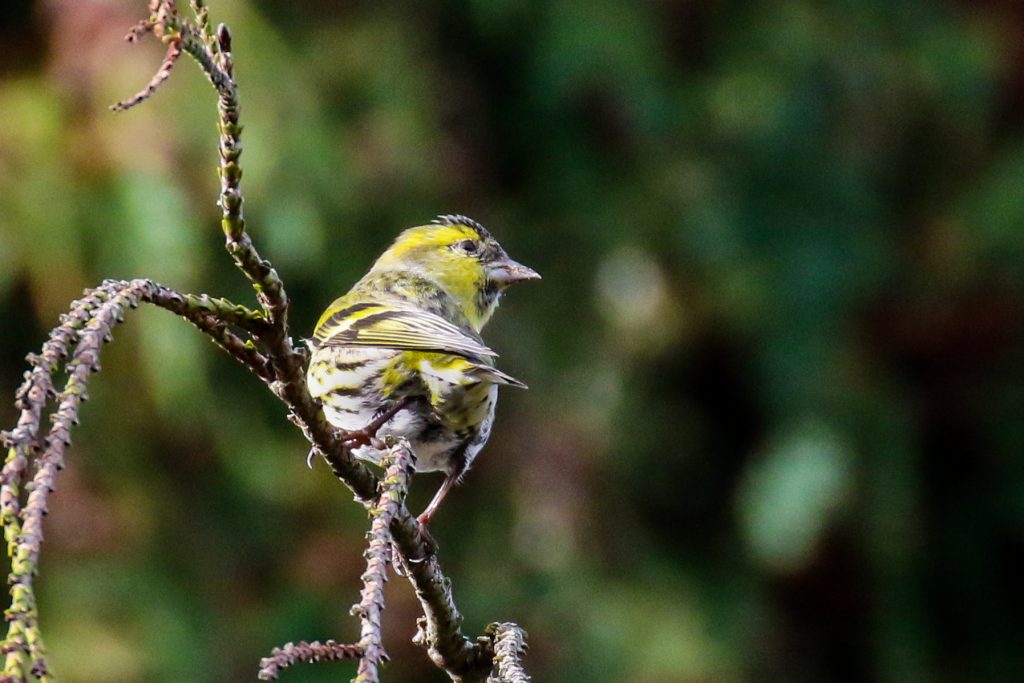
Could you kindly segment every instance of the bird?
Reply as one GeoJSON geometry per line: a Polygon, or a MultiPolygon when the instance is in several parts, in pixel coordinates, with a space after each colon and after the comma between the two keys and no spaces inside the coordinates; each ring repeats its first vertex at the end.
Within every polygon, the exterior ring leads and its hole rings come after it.
{"type": "Polygon", "coordinates": [[[386,451],[381,436],[405,437],[416,454],[416,472],[444,471],[444,481],[417,521],[425,528],[454,484],[461,480],[491,435],[499,385],[526,389],[527,385],[495,367],[496,353],[484,344],[480,334],[510,284],[541,279],[539,273],[513,259],[482,224],[463,215],[440,215],[430,223],[404,230],[349,292],[331,303],[316,323],[306,381],[311,395],[321,401],[328,422],[342,430],[353,456],[379,465],[386,451]]]}

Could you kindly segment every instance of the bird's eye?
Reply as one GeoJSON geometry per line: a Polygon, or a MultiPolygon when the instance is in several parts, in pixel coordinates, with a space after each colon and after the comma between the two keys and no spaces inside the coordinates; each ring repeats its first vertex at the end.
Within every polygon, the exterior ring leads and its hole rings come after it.
{"type": "Polygon", "coordinates": [[[467,239],[460,242],[457,245],[460,250],[468,254],[475,254],[478,250],[478,245],[475,241],[467,239]]]}

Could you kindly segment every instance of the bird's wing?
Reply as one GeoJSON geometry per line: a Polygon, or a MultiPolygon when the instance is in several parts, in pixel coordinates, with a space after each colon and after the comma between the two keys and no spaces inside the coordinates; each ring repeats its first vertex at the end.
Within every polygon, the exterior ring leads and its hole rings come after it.
{"type": "Polygon", "coordinates": [[[314,336],[318,346],[364,346],[445,353],[452,353],[476,358],[495,357],[496,353],[484,345],[481,341],[454,324],[437,315],[426,311],[383,303],[360,302],[341,307],[325,315],[318,325],[314,336]]]}

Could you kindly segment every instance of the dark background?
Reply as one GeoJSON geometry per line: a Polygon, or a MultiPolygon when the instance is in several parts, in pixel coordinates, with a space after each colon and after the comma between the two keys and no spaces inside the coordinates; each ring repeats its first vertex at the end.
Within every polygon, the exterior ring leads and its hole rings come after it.
{"type": "MultiPolygon", "coordinates": [[[[537,682],[1016,681],[1024,670],[1024,302],[1024,4],[1014,1],[644,1],[254,2],[211,0],[213,19],[231,24],[243,107],[246,210],[252,235],[290,288],[296,334],[309,334],[321,309],[363,273],[399,230],[442,213],[464,212],[489,226],[513,256],[543,273],[545,280],[513,289],[485,335],[505,370],[530,384],[529,392],[504,391],[494,435],[465,484],[451,495],[432,526],[471,634],[493,620],[517,620],[530,632],[529,666],[537,682]]],[[[140,310],[115,333],[52,502],[40,582],[43,633],[62,682],[254,680],[259,658],[288,639],[357,639],[357,621],[346,614],[358,595],[365,515],[322,464],[305,469],[306,444],[267,391],[190,327],[162,311],[140,310]]],[[[223,251],[216,205],[214,94],[186,59],[151,102],[124,114],[106,109],[147,82],[163,55],[155,39],[130,47],[120,38],[146,12],[143,0],[9,2],[0,13],[0,381],[2,424],[14,426],[13,394],[26,363],[73,297],[106,277],[149,277],[180,289],[254,300],[223,251]]],[[[410,642],[418,609],[407,582],[393,580],[385,613],[390,682],[445,681],[410,642]]],[[[287,681],[347,680],[351,664],[325,664],[287,672],[287,681]]],[[[413,508],[422,506],[440,481],[424,474],[413,489],[413,508]]]]}

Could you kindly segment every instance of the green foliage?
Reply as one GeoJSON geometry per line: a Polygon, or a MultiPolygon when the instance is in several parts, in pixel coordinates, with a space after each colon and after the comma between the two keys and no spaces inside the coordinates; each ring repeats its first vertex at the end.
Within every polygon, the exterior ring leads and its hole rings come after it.
{"type": "MultiPolygon", "coordinates": [[[[433,523],[471,633],[497,613],[530,633],[529,669],[538,680],[605,682],[785,680],[1006,680],[1024,667],[1016,628],[1024,521],[1024,305],[1024,207],[1018,16],[1008,4],[888,2],[615,3],[611,2],[259,3],[215,2],[211,19],[231,24],[243,109],[248,227],[290,288],[295,330],[310,335],[318,312],[359,277],[399,230],[445,212],[463,212],[486,223],[512,254],[545,275],[542,284],[510,295],[486,336],[507,370],[532,388],[503,394],[492,442],[433,523]]],[[[53,497],[38,591],[53,668],[62,681],[251,680],[269,647],[293,638],[357,640],[348,612],[362,568],[364,514],[322,465],[305,470],[306,444],[267,391],[183,322],[145,311],[116,330],[53,497]]],[[[71,300],[104,278],[142,277],[251,304],[251,292],[224,255],[216,199],[214,96],[196,70],[183,67],[145,106],[115,115],[106,108],[145,84],[162,55],[159,45],[120,42],[145,3],[39,3],[0,26],[5,48],[0,70],[0,395],[12,397],[25,363],[71,300]]],[[[442,677],[408,641],[416,604],[405,584],[388,586],[389,681],[439,681],[442,677]]],[[[338,680],[344,663],[285,672],[282,681],[338,680]]],[[[412,483],[413,508],[421,507],[437,484],[424,475],[412,483]]],[[[4,401],[0,425],[13,426],[16,412],[4,401]]]]}

